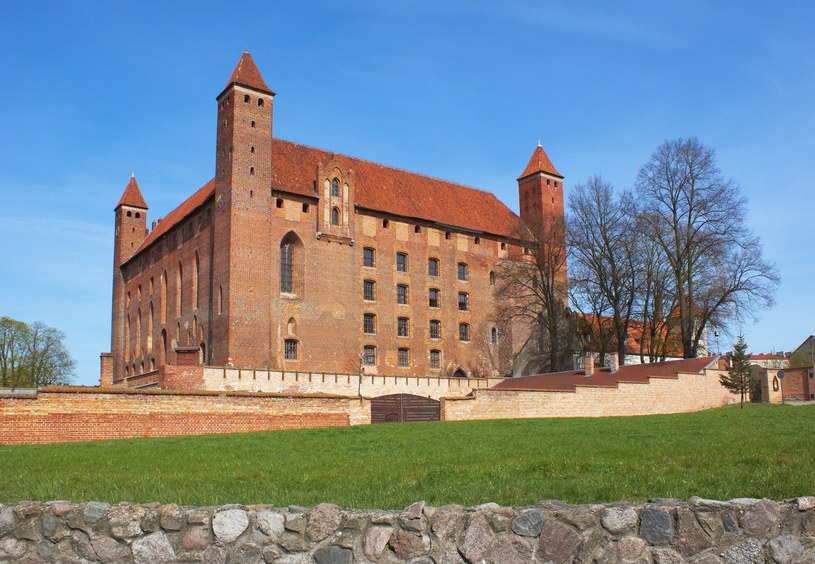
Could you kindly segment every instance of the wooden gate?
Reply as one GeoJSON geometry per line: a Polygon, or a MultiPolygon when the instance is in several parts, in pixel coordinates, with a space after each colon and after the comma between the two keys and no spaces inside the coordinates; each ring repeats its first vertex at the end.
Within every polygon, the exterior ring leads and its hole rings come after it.
{"type": "Polygon", "coordinates": [[[371,399],[371,423],[440,421],[440,402],[429,398],[407,394],[392,394],[371,399]]]}

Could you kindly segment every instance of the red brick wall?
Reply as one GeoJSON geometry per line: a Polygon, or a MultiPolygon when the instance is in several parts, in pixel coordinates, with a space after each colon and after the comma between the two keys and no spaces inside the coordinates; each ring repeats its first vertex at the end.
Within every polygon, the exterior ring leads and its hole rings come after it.
{"type": "Polygon", "coordinates": [[[0,397],[0,444],[21,444],[52,443],[142,437],[152,437],[245,432],[299,428],[343,426],[370,422],[370,403],[366,400],[330,397],[289,397],[264,394],[234,394],[195,392],[138,391],[65,387],[40,390],[36,398],[0,397]]]}
{"type": "Polygon", "coordinates": [[[801,367],[799,368],[787,368],[783,369],[785,376],[781,382],[781,386],[784,400],[810,400],[810,390],[809,367],[801,367]]]}

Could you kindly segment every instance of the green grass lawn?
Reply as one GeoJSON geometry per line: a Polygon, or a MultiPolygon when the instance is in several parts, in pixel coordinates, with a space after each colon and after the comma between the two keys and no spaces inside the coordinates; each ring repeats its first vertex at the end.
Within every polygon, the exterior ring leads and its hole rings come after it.
{"type": "Polygon", "coordinates": [[[28,446],[0,446],[0,503],[27,499],[44,500],[157,502],[202,505],[234,503],[286,505],[331,502],[349,508],[399,508],[421,499],[435,506],[452,503],[471,505],[492,501],[507,505],[528,505],[551,498],[578,503],[643,500],[654,497],[766,497],[778,499],[815,494],[815,407],[748,405],[742,412],[737,406],[690,414],[620,418],[511,420],[472,422],[375,425],[345,428],[28,446]]]}

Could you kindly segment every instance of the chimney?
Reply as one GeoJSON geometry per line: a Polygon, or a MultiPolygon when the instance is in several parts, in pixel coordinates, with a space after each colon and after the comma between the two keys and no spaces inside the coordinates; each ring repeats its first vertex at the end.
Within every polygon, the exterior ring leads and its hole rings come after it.
{"type": "Polygon", "coordinates": [[[594,356],[590,353],[583,356],[583,362],[584,376],[588,377],[592,375],[594,371],[594,356]]]}
{"type": "Polygon", "coordinates": [[[617,372],[619,367],[619,360],[618,353],[608,353],[608,365],[612,374],[617,372]]]}

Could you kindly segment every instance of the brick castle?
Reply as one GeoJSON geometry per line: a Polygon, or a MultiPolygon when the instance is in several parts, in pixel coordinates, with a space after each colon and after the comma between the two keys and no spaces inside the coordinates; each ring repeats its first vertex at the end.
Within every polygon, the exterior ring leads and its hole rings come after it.
{"type": "Polygon", "coordinates": [[[163,365],[194,364],[286,370],[375,374],[486,377],[508,373],[512,360],[530,335],[528,325],[499,326],[496,320],[495,273],[500,260],[523,252],[524,226],[564,217],[563,179],[539,145],[519,178],[520,218],[489,192],[273,137],[274,96],[248,52],[243,54],[217,101],[216,176],[165,217],[148,225],[147,204],[133,176],[115,209],[115,232],[111,353],[102,354],[102,385],[127,383],[127,379],[157,370],[163,365]]]}

